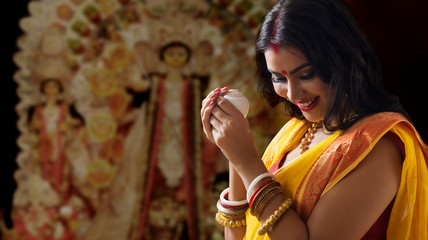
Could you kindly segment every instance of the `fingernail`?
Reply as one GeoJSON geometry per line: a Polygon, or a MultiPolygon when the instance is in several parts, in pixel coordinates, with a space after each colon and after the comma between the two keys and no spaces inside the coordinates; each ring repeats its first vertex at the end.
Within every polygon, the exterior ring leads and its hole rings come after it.
{"type": "Polygon", "coordinates": [[[220,89],[221,88],[216,88],[214,92],[215,93],[219,91],[220,89]]]}
{"type": "Polygon", "coordinates": [[[214,101],[211,101],[211,102],[208,107],[211,107],[213,105],[214,101]]]}
{"type": "Polygon", "coordinates": [[[228,89],[228,86],[226,86],[221,89],[224,90],[228,89]]]}

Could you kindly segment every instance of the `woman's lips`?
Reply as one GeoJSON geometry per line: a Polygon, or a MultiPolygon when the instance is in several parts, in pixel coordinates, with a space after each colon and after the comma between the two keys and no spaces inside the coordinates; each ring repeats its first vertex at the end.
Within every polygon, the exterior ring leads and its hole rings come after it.
{"type": "Polygon", "coordinates": [[[303,111],[308,111],[312,110],[316,106],[319,99],[319,97],[315,97],[311,99],[306,101],[297,101],[296,103],[299,108],[303,111]]]}

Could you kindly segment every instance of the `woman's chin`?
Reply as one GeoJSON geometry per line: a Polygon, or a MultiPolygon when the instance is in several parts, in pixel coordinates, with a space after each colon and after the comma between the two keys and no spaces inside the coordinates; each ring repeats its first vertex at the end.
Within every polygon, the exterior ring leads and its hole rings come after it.
{"type": "Polygon", "coordinates": [[[303,112],[303,117],[304,115],[305,119],[311,122],[318,122],[323,120],[324,116],[324,114],[318,114],[315,112],[303,112]]]}

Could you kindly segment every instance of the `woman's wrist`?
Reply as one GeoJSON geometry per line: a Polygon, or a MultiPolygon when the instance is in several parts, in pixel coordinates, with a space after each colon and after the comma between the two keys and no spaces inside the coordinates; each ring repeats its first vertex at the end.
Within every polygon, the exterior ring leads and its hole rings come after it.
{"type": "Polygon", "coordinates": [[[241,180],[245,187],[246,191],[247,191],[250,186],[250,185],[254,180],[255,179],[262,174],[267,173],[267,170],[262,160],[258,158],[251,161],[247,161],[249,162],[240,166],[232,165],[235,170],[239,175],[241,180]]]}
{"type": "Polygon", "coordinates": [[[229,200],[238,201],[245,199],[246,199],[246,190],[244,185],[240,176],[237,172],[233,167],[231,163],[229,163],[229,200]]]}

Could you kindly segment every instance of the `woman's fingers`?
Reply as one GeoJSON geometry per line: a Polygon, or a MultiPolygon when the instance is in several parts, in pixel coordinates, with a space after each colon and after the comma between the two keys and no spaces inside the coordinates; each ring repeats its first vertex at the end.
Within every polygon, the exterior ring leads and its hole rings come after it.
{"type": "Polygon", "coordinates": [[[212,117],[214,117],[220,122],[222,122],[226,120],[230,115],[222,109],[222,107],[218,104],[213,108],[211,112],[212,117]]]}
{"type": "Polygon", "coordinates": [[[216,96],[221,89],[219,88],[217,88],[215,89],[208,94],[207,96],[202,102],[201,115],[204,110],[209,104],[212,100],[216,98],[216,96]]]}
{"type": "Polygon", "coordinates": [[[208,103],[212,100],[216,100],[216,98],[217,96],[226,94],[228,90],[228,86],[221,88],[218,87],[216,88],[208,94],[206,98],[202,101],[202,106],[206,105],[208,103]]]}
{"type": "MultiPolygon", "coordinates": [[[[231,117],[238,116],[242,116],[242,113],[228,100],[222,96],[218,96],[217,99],[217,104],[223,112],[229,116],[233,116],[231,117]]],[[[223,117],[219,115],[220,116],[216,116],[220,119],[223,117]]],[[[218,112],[217,112],[214,114],[222,114],[218,112]]]]}
{"type": "Polygon", "coordinates": [[[217,88],[211,92],[203,101],[202,104],[201,113],[201,117],[203,128],[203,130],[207,137],[210,141],[213,141],[212,128],[212,127],[209,121],[211,116],[212,111],[215,106],[215,101],[217,97],[217,96],[221,90],[220,88],[217,88]]]}
{"type": "MultiPolygon", "coordinates": [[[[203,130],[207,137],[212,141],[214,141],[213,135],[212,133],[213,129],[213,125],[211,124],[210,119],[213,117],[212,112],[215,109],[221,112],[221,109],[218,108],[216,104],[218,97],[223,95],[227,93],[228,89],[227,85],[226,87],[220,88],[219,87],[210,92],[207,96],[202,102],[201,114],[201,118],[203,126],[203,130]]],[[[214,118],[216,119],[216,123],[220,123],[219,118],[214,118]]],[[[223,117],[225,115],[219,115],[223,117]]]]}
{"type": "Polygon", "coordinates": [[[211,104],[205,108],[204,112],[203,112],[201,117],[203,128],[204,133],[205,133],[209,140],[213,141],[212,134],[211,129],[212,131],[212,126],[210,122],[211,114],[212,111],[215,106],[214,102],[212,101],[211,100],[211,104]]]}
{"type": "Polygon", "coordinates": [[[213,91],[203,100],[201,110],[201,117],[202,117],[207,114],[210,114],[211,112],[206,113],[207,108],[213,105],[214,102],[219,91],[220,91],[218,87],[217,89],[213,91]]]}
{"type": "MultiPolygon", "coordinates": [[[[214,131],[218,131],[221,127],[222,124],[218,118],[217,118],[213,115],[212,114],[209,120],[211,126],[211,130],[214,131]]],[[[218,108],[217,106],[216,108],[218,108]]]]}
{"type": "Polygon", "coordinates": [[[220,89],[219,87],[218,87],[209,93],[206,98],[202,101],[201,113],[201,117],[204,114],[205,110],[206,109],[215,103],[218,97],[218,96],[222,96],[226,94],[228,90],[228,88],[227,86],[220,89]]]}

